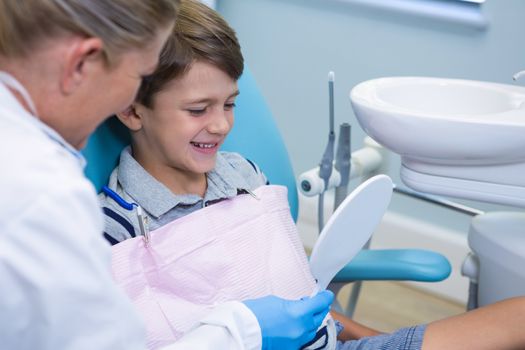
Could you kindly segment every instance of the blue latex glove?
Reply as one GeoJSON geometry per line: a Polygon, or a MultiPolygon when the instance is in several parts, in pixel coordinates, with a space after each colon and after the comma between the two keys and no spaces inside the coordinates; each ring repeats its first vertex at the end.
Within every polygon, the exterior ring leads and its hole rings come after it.
{"type": "Polygon", "coordinates": [[[334,298],[333,293],[325,290],[312,297],[307,297],[300,300],[287,300],[273,296],[269,296],[257,299],[243,301],[244,303],[255,315],[260,325],[262,336],[262,350],[282,350],[286,349],[295,350],[299,348],[314,338],[317,330],[321,325],[325,317],[329,310],[334,298]]]}

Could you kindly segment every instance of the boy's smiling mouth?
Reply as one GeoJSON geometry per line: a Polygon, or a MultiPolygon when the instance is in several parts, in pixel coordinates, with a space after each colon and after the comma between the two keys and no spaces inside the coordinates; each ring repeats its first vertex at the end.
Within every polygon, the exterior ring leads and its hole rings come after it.
{"type": "Polygon", "coordinates": [[[219,144],[217,143],[204,143],[194,142],[190,142],[192,145],[198,148],[208,149],[216,147],[219,144]]]}
{"type": "Polygon", "coordinates": [[[190,143],[195,151],[200,153],[202,154],[211,155],[215,154],[218,150],[220,145],[220,142],[197,142],[191,141],[190,143]]]}

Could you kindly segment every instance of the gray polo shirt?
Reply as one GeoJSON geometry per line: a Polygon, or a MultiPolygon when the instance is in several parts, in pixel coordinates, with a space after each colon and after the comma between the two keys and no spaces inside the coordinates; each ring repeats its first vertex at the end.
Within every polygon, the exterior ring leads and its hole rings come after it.
{"type": "Polygon", "coordinates": [[[103,192],[99,194],[99,199],[105,215],[105,231],[104,236],[113,244],[140,235],[136,206],[128,206],[119,204],[119,200],[130,204],[134,203],[141,206],[148,218],[148,224],[150,231],[154,230],[174,220],[206,206],[251,190],[267,184],[267,180],[257,166],[237,153],[221,152],[217,154],[216,168],[207,174],[207,188],[204,198],[195,194],[176,195],[152,176],[132,157],[130,147],[126,147],[121,153],[119,165],[113,170],[107,187],[115,193],[121,199],[115,199],[103,192]]]}

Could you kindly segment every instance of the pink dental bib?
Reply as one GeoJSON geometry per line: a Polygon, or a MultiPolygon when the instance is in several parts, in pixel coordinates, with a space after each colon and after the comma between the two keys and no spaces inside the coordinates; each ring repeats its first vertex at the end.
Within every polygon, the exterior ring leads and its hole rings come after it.
{"type": "Polygon", "coordinates": [[[251,299],[272,294],[288,299],[298,299],[311,294],[315,287],[315,281],[311,274],[306,257],[288,206],[286,187],[277,186],[263,186],[254,191],[258,199],[248,195],[240,195],[194,212],[152,232],[147,246],[142,237],[130,239],[113,246],[112,265],[114,278],[133,302],[146,323],[149,348],[156,348],[173,342],[194,326],[206,313],[216,305],[226,301],[251,299]]]}

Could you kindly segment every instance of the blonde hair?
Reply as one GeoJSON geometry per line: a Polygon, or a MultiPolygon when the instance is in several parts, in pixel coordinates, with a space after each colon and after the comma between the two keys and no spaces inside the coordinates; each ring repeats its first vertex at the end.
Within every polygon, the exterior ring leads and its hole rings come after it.
{"type": "Polygon", "coordinates": [[[104,54],[110,63],[126,50],[143,47],[156,35],[158,30],[164,26],[169,25],[175,18],[179,0],[0,0],[0,54],[8,58],[15,58],[26,57],[40,44],[45,44],[46,40],[54,38],[65,33],[71,33],[100,38],[104,43],[104,54]]]}

